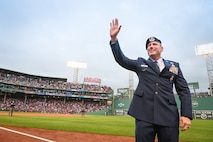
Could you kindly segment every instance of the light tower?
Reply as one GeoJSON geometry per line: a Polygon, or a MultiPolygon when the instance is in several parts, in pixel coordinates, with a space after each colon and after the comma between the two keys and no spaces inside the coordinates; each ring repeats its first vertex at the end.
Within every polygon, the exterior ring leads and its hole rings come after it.
{"type": "Polygon", "coordinates": [[[206,61],[207,70],[209,83],[210,95],[213,96],[213,63],[212,59],[213,49],[213,43],[209,43],[209,44],[198,45],[195,49],[196,56],[197,55],[201,55],[205,57],[206,61]]]}
{"type": "Polygon", "coordinates": [[[131,99],[133,97],[134,89],[134,85],[133,72],[131,71],[129,71],[129,98],[131,99]]]}
{"type": "Polygon", "coordinates": [[[87,68],[87,64],[83,62],[72,61],[68,61],[67,64],[67,66],[73,68],[74,70],[73,79],[73,83],[78,83],[78,73],[80,69],[86,69],[87,68]]]}

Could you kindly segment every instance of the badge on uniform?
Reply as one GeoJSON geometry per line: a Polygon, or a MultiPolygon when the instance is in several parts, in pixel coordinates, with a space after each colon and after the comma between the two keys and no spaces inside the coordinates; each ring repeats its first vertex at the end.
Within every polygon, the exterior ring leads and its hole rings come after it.
{"type": "Polygon", "coordinates": [[[141,64],[142,70],[143,71],[147,70],[145,69],[148,68],[148,65],[145,64],[141,64]]]}
{"type": "MultiPolygon", "coordinates": [[[[169,67],[169,71],[175,74],[176,76],[178,73],[178,69],[174,64],[173,62],[169,62],[172,64],[170,68],[169,67]]],[[[174,75],[172,75],[170,79],[170,81],[173,81],[174,77],[174,75]]]]}
{"type": "Polygon", "coordinates": [[[175,66],[173,62],[171,62],[172,65],[169,69],[169,71],[177,75],[178,73],[178,68],[176,67],[175,66]]]}

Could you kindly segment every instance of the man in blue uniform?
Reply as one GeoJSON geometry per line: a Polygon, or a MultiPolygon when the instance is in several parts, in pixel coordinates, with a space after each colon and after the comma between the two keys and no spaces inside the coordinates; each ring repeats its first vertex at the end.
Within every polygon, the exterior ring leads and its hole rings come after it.
{"type": "Polygon", "coordinates": [[[179,136],[179,125],[183,130],[187,130],[190,127],[192,118],[192,110],[191,97],[189,89],[186,81],[179,66],[179,63],[161,58],[161,54],[164,49],[160,40],[155,37],[151,37],[147,39],[146,44],[146,48],[149,58],[145,59],[140,57],[134,60],[129,58],[124,55],[119,45],[118,41],[117,36],[121,28],[118,22],[118,19],[114,19],[110,24],[110,38],[111,36],[110,44],[114,57],[117,63],[121,66],[136,73],[139,79],[138,85],[134,93],[131,104],[129,109],[128,114],[135,118],[136,122],[136,126],[135,133],[136,142],[154,142],[156,135],[158,138],[158,142],[178,142],[179,136]],[[181,102],[180,110],[180,114],[179,114],[173,91],[173,87],[174,85],[178,95],[181,102]]]}

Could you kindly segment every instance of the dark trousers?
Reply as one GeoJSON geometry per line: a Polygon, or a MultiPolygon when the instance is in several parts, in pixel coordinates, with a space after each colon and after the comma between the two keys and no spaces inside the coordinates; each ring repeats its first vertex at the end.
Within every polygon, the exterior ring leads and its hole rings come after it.
{"type": "Polygon", "coordinates": [[[136,142],[154,142],[157,135],[158,141],[159,142],[178,142],[179,136],[179,127],[175,127],[161,126],[153,124],[138,120],[136,120],[136,125],[135,134],[136,142]]]}

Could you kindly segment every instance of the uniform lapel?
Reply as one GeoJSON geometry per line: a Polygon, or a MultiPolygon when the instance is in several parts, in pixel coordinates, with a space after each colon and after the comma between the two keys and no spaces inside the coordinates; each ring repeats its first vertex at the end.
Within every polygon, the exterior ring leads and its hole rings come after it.
{"type": "Polygon", "coordinates": [[[163,71],[168,70],[169,70],[170,66],[171,68],[171,63],[169,61],[165,60],[163,60],[165,65],[165,69],[164,67],[163,71]]]}

